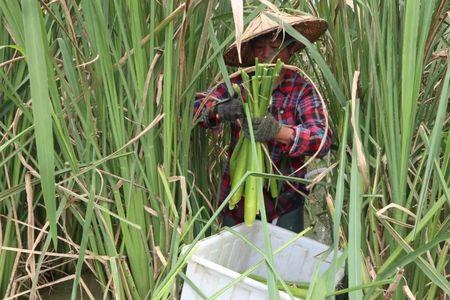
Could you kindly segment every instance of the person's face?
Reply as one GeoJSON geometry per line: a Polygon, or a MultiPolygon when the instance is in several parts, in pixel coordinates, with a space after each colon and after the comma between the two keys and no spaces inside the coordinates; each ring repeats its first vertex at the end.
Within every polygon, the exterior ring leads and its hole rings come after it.
{"type": "Polygon", "coordinates": [[[283,41],[282,37],[277,37],[274,41],[272,37],[260,37],[252,42],[253,52],[254,56],[258,58],[259,61],[265,63],[276,62],[279,57],[283,63],[288,63],[290,59],[292,54],[290,50],[290,45],[281,50],[281,48],[283,41]]]}

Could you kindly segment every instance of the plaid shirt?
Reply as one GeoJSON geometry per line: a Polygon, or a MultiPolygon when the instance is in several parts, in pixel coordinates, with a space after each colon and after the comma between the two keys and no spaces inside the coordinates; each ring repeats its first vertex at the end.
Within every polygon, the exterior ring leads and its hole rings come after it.
{"type": "MultiPolygon", "coordinates": [[[[294,128],[294,133],[288,145],[273,141],[268,143],[271,159],[283,175],[290,175],[303,165],[305,156],[311,156],[318,150],[325,131],[325,117],[322,104],[312,84],[296,72],[289,69],[284,69],[281,82],[273,88],[272,103],[269,109],[270,113],[282,124],[294,128]]],[[[294,189],[285,182],[280,182],[280,194],[277,199],[271,199],[270,194],[264,190],[265,204],[268,221],[272,220],[303,205],[303,197],[295,189],[307,192],[303,184],[290,182],[296,188],[294,189]]],[[[229,159],[239,137],[240,127],[237,122],[231,122],[231,141],[219,196],[220,203],[224,200],[230,191],[230,182],[229,159]]],[[[195,115],[203,115],[204,110],[214,105],[214,101],[202,94],[196,96],[194,107],[195,115]]],[[[225,209],[224,213],[238,222],[243,222],[244,208],[242,199],[234,210],[225,209]]],[[[228,94],[225,84],[220,84],[213,90],[207,91],[214,97],[218,99],[228,98],[228,94]]],[[[204,128],[220,129],[219,119],[211,118],[206,118],[200,121],[199,125],[204,128]]],[[[329,150],[331,143],[331,133],[329,129],[324,144],[317,157],[323,157],[329,150]]],[[[291,176],[303,178],[307,170],[302,169],[291,176]]],[[[239,75],[238,77],[233,78],[232,82],[240,84],[242,81],[239,75]]]]}

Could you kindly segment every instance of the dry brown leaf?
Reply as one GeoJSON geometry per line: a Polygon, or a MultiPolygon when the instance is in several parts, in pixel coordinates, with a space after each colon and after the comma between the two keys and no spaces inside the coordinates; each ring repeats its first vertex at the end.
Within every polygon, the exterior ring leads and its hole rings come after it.
{"type": "Polygon", "coordinates": [[[386,211],[392,208],[394,208],[402,211],[409,215],[413,220],[416,218],[416,215],[409,210],[405,208],[404,207],[394,203],[392,203],[388,205],[377,211],[376,214],[377,218],[382,219],[384,219],[391,223],[407,228],[413,228],[414,226],[409,224],[390,217],[386,215],[385,214],[386,211]]]}
{"type": "Polygon", "coordinates": [[[235,27],[236,49],[237,49],[238,57],[240,63],[242,62],[241,55],[241,39],[243,31],[244,26],[243,13],[243,0],[230,0],[233,14],[233,18],[235,27]]]}
{"type": "Polygon", "coordinates": [[[158,215],[157,211],[156,211],[153,209],[147,206],[144,206],[144,210],[150,214],[151,215],[155,217],[158,217],[158,215]]]}
{"type": "Polygon", "coordinates": [[[321,182],[324,177],[328,174],[337,166],[338,162],[335,162],[330,166],[326,168],[321,168],[313,170],[305,174],[305,179],[310,179],[312,175],[312,177],[314,177],[311,182],[307,187],[308,190],[313,189],[311,188],[320,182],[321,182]]]}
{"type": "Polygon", "coordinates": [[[158,78],[157,89],[156,102],[157,106],[159,106],[162,94],[163,78],[163,74],[160,74],[158,78]]]}
{"type": "MultiPolygon", "coordinates": [[[[2,251],[8,251],[13,252],[30,254],[37,255],[44,255],[49,257],[70,258],[74,258],[78,260],[79,256],[78,254],[66,253],[50,252],[36,251],[27,249],[12,247],[5,246],[1,246],[0,249],[2,251]]],[[[112,258],[110,256],[102,255],[90,254],[92,255],[85,255],[85,259],[89,259],[103,261],[108,261],[112,258]]]]}
{"type": "Polygon", "coordinates": [[[389,300],[393,299],[393,296],[397,288],[399,283],[402,278],[404,271],[404,269],[402,268],[397,268],[397,273],[395,277],[395,281],[394,282],[390,284],[383,297],[384,300],[389,300]]]}
{"type": "Polygon", "coordinates": [[[84,281],[82,277],[80,275],[80,284],[82,287],[84,291],[89,298],[91,300],[95,300],[95,297],[94,296],[87,285],[84,281]]]}
{"type": "MultiPolygon", "coordinates": [[[[27,234],[27,243],[28,247],[34,244],[34,229],[30,227],[34,225],[34,214],[33,205],[34,193],[33,188],[31,182],[31,176],[28,172],[25,175],[25,185],[27,204],[27,209],[28,215],[27,219],[28,223],[27,234]]],[[[35,259],[34,255],[30,254],[26,261],[26,265],[25,269],[32,279],[35,275],[35,259]]]]}
{"type": "Polygon", "coordinates": [[[368,179],[368,167],[365,155],[363,149],[360,136],[359,135],[359,128],[356,128],[355,118],[356,118],[355,104],[357,95],[357,89],[359,76],[360,72],[359,71],[355,71],[353,79],[351,101],[352,101],[351,110],[351,123],[354,131],[355,143],[356,150],[357,156],[358,168],[363,177],[364,181],[364,185],[366,188],[369,184],[368,179]]]}
{"type": "Polygon", "coordinates": [[[156,253],[159,259],[164,266],[168,266],[166,265],[168,264],[166,259],[163,254],[159,246],[156,246],[154,250],[156,253]]]}
{"type": "Polygon", "coordinates": [[[409,300],[416,300],[415,296],[413,294],[409,288],[408,285],[403,285],[403,287],[402,288],[405,294],[408,299],[409,300]]]}
{"type": "Polygon", "coordinates": [[[447,59],[447,58],[449,54],[449,49],[445,49],[445,50],[436,51],[432,53],[432,58],[435,59],[447,59]]]}
{"type": "Polygon", "coordinates": [[[180,223],[180,229],[182,233],[184,231],[186,218],[187,212],[187,205],[188,197],[186,180],[184,176],[173,176],[168,178],[168,182],[180,181],[181,194],[182,198],[182,203],[181,207],[182,207],[180,223]]]}
{"type": "MultiPolygon", "coordinates": [[[[47,283],[37,287],[37,289],[41,289],[62,283],[63,282],[73,280],[75,277],[75,275],[69,275],[62,278],[56,280],[49,283],[47,283]]],[[[29,293],[33,291],[31,289],[27,290],[26,290],[19,293],[6,298],[4,298],[4,300],[8,300],[17,299],[21,296],[29,294],[29,293]]]]}

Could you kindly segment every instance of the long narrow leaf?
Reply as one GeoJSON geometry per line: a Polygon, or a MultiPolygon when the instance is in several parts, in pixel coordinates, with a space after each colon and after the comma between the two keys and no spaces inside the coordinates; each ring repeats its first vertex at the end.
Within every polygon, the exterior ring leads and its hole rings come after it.
{"type": "Polygon", "coordinates": [[[43,194],[53,242],[56,248],[57,242],[56,211],[54,166],[53,128],[51,115],[52,107],[49,96],[49,90],[47,69],[46,65],[42,66],[42,62],[47,62],[47,56],[44,50],[47,49],[46,43],[46,37],[43,33],[42,17],[38,2],[31,0],[24,0],[22,15],[24,26],[26,55],[30,76],[31,95],[33,102],[32,106],[35,130],[37,149],[39,169],[43,194]]]}

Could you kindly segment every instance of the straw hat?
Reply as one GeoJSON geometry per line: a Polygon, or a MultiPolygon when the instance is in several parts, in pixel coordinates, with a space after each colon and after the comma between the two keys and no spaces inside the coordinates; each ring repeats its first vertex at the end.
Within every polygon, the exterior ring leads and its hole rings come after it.
{"type": "MultiPolygon", "coordinates": [[[[327,23],[326,21],[303,12],[296,15],[292,15],[281,12],[263,11],[254,19],[250,23],[243,34],[241,40],[241,53],[242,63],[239,62],[236,45],[236,41],[225,51],[224,56],[225,63],[230,66],[250,66],[255,64],[252,48],[251,50],[250,41],[255,38],[272,32],[275,33],[283,30],[283,23],[289,24],[305,37],[311,42],[316,41],[327,29],[327,23]],[[271,19],[278,18],[282,20],[282,24],[271,19]]],[[[297,51],[305,47],[302,43],[297,41],[294,45],[294,51],[297,51]]]]}

